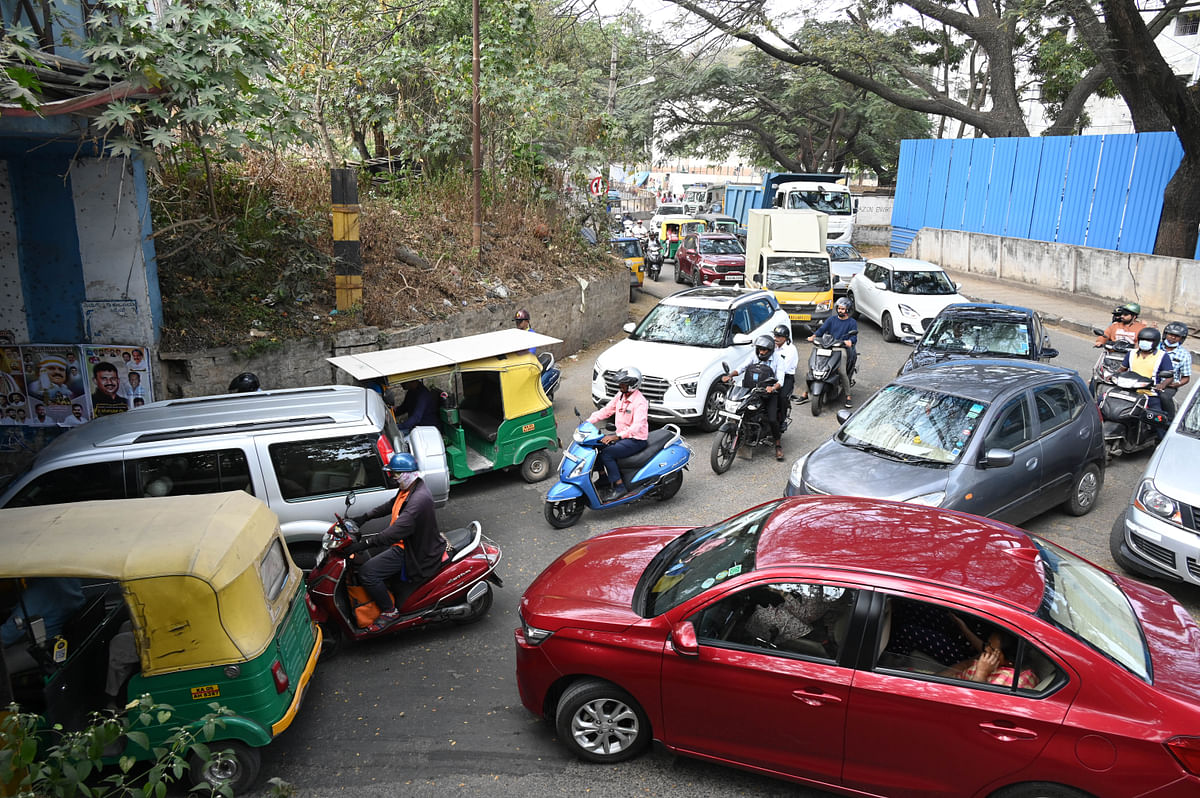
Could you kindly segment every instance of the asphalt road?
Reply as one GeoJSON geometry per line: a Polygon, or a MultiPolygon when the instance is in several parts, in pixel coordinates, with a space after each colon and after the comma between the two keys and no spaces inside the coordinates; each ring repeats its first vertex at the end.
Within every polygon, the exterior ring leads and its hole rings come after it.
{"type": "MultiPolygon", "coordinates": [[[[787,461],[779,464],[765,449],[752,459],[738,458],[726,475],[715,475],[708,464],[712,434],[684,430],[694,455],[680,492],[667,502],[649,501],[602,513],[586,511],[578,525],[554,531],[543,518],[543,500],[554,479],[529,486],[515,472],[488,475],[453,488],[449,504],[438,515],[444,529],[478,519],[505,554],[498,571],[505,581],[488,616],[472,626],[436,628],[343,649],[335,658],[320,663],[305,705],[290,729],[264,751],[263,778],[279,777],[295,786],[301,795],[410,796],[637,796],[825,796],[829,793],[655,751],[633,761],[610,767],[577,762],[556,740],[552,726],[527,712],[519,702],[514,675],[513,639],[519,597],[534,577],[569,545],[615,527],[636,524],[698,525],[714,522],[754,504],[782,495],[791,461],[833,434],[838,424],[831,411],[813,419],[807,406],[793,406],[793,423],[784,438],[787,461]]],[[[1108,568],[1114,568],[1107,547],[1109,528],[1126,504],[1150,454],[1144,453],[1112,462],[1096,510],[1080,519],[1055,510],[1026,523],[1027,527],[1108,568]]],[[[563,383],[555,402],[561,440],[568,441],[576,423],[572,409],[590,413],[590,373],[594,360],[610,341],[563,360],[563,383]]],[[[871,322],[861,321],[857,399],[862,400],[891,379],[908,351],[903,344],[885,344],[871,322]]],[[[1053,343],[1062,351],[1056,363],[1088,373],[1096,356],[1089,342],[1065,330],[1052,330],[1053,343]]],[[[677,288],[666,269],[660,283],[648,283],[642,296],[630,306],[630,320],[639,319],[661,297],[677,288]]],[[[1196,616],[1200,611],[1200,589],[1162,584],[1196,616]]]]}

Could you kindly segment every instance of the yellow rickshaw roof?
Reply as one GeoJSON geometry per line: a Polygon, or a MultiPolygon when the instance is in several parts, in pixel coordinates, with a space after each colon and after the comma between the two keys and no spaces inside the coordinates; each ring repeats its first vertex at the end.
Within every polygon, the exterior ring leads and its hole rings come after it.
{"type": "Polygon", "coordinates": [[[261,501],[240,490],[228,493],[95,501],[0,510],[0,578],[49,576],[108,579],[124,581],[185,574],[203,580],[219,591],[247,569],[278,531],[278,517],[261,501]]]}
{"type": "Polygon", "coordinates": [[[499,331],[411,346],[326,358],[329,362],[359,380],[379,379],[413,373],[427,374],[455,366],[515,352],[561,343],[561,339],[526,330],[510,328],[499,331]]]}

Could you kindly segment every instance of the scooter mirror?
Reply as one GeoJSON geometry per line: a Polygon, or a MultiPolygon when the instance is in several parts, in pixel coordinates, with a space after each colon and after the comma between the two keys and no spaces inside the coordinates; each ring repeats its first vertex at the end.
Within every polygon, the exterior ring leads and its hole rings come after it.
{"type": "Polygon", "coordinates": [[[345,500],[345,504],[347,508],[354,504],[356,501],[356,495],[353,490],[346,494],[345,500]]]}

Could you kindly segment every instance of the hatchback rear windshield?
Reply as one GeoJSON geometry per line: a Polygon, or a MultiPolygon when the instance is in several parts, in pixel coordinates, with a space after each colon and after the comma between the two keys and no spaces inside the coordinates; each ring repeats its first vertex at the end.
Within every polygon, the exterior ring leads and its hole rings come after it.
{"type": "Polygon", "coordinates": [[[1040,550],[1046,581],[1046,586],[1039,615],[1075,636],[1146,681],[1150,680],[1150,655],[1144,640],[1139,622],[1127,597],[1109,575],[1049,541],[1031,536],[1032,543],[1040,550]]]}

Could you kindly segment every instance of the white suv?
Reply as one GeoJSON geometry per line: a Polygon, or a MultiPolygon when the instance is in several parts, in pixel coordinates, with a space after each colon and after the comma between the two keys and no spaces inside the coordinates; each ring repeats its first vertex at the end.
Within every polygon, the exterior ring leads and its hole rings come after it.
{"type": "Polygon", "coordinates": [[[760,335],[770,336],[776,325],[791,325],[788,317],[770,292],[723,286],[709,286],[685,290],[661,300],[640,323],[624,325],[629,338],[612,346],[598,357],[592,374],[592,399],[597,407],[605,405],[618,390],[613,375],[622,368],[635,367],[644,375],[640,389],[649,401],[649,417],[653,422],[698,423],[706,432],[718,428],[724,364],[739,370],[753,358],[753,340],[760,335]]]}

